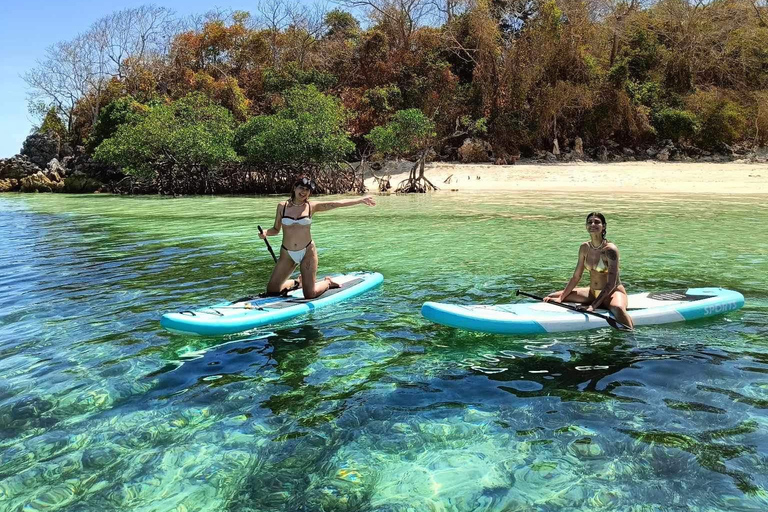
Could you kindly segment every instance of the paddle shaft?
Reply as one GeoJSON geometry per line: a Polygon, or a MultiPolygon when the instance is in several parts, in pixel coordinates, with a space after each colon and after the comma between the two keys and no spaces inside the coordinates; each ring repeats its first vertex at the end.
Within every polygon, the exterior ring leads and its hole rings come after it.
{"type": "MultiPolygon", "coordinates": [[[[546,302],[548,303],[578,312],[592,315],[606,320],[609,325],[620,330],[630,330],[628,327],[612,318],[593,311],[588,311],[584,309],[560,302],[546,302]]],[[[521,295],[544,302],[544,298],[540,297],[517,290],[516,289],[516,295],[521,295]]]]}
{"type": "MultiPolygon", "coordinates": [[[[265,238],[264,237],[264,241],[269,252],[273,258],[274,261],[277,262],[277,258],[274,252],[267,239],[265,238]]],[[[257,224],[257,228],[262,235],[264,232],[261,226],[257,224]]]]}

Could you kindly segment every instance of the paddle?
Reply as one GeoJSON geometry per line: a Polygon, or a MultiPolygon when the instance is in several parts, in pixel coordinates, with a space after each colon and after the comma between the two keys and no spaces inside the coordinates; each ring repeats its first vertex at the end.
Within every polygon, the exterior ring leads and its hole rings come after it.
{"type": "MultiPolygon", "coordinates": [[[[611,326],[619,330],[626,331],[631,331],[631,329],[623,324],[608,316],[592,311],[587,311],[586,309],[559,302],[547,302],[551,304],[582,313],[589,314],[604,319],[611,326]]],[[[516,296],[521,295],[544,302],[544,298],[523,292],[518,289],[515,293],[516,296]]]]}
{"type": "MultiPolygon", "coordinates": [[[[264,237],[264,241],[266,245],[269,252],[273,258],[274,261],[277,262],[277,258],[267,239],[265,238],[264,237]]],[[[262,227],[259,225],[257,225],[258,231],[262,234],[264,233],[262,227]]]]}

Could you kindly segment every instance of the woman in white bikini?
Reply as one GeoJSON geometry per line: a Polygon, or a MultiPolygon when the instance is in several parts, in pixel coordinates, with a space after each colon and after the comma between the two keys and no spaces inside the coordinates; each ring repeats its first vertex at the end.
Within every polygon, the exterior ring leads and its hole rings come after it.
{"type": "Polygon", "coordinates": [[[586,311],[593,311],[607,304],[617,321],[633,329],[632,319],[626,311],[628,302],[627,293],[620,280],[619,273],[619,254],[617,246],[605,239],[607,223],[605,218],[600,212],[591,212],[586,219],[586,227],[591,239],[580,246],[577,266],[571,279],[563,290],[552,293],[543,300],[547,302],[574,302],[586,305],[586,311]],[[590,287],[577,287],[585,268],[590,272],[590,287]]]}
{"type": "Polygon", "coordinates": [[[259,235],[262,239],[279,234],[284,226],[284,231],[280,254],[267,286],[267,292],[277,294],[302,286],[304,298],[314,298],[319,296],[330,288],[339,288],[338,284],[329,277],[315,283],[318,265],[318,258],[316,248],[311,236],[311,228],[313,214],[338,208],[360,204],[375,206],[375,200],[369,196],[357,199],[310,203],[309,197],[316,187],[315,182],[308,177],[300,176],[294,184],[291,199],[278,203],[274,226],[259,235]],[[288,278],[295,269],[296,265],[300,266],[301,278],[294,280],[288,278]]]}

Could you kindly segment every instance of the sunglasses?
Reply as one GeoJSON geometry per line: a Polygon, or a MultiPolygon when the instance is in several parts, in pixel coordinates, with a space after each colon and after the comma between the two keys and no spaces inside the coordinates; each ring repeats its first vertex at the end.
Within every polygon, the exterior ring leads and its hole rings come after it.
{"type": "Polygon", "coordinates": [[[316,185],[315,181],[309,178],[304,177],[296,182],[296,186],[302,186],[302,187],[310,189],[311,191],[315,191],[316,189],[316,185]]]}

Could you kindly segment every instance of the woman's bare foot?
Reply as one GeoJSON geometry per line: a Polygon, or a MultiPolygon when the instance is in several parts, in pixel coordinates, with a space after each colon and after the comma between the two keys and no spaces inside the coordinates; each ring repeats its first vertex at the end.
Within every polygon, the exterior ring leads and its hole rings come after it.
{"type": "Polygon", "coordinates": [[[340,286],[342,285],[334,281],[331,277],[327,276],[323,278],[325,279],[324,280],[328,281],[329,285],[328,289],[333,289],[338,288],[342,287],[340,286]]]}

